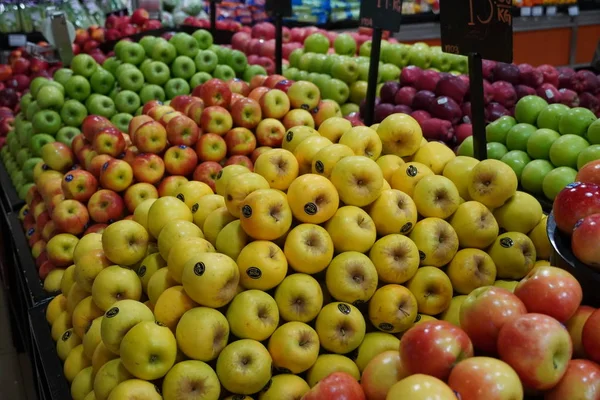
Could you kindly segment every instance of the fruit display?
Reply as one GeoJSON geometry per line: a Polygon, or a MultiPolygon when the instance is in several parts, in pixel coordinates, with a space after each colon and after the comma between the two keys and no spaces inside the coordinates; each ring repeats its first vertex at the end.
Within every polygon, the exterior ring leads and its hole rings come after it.
{"type": "MultiPolygon", "coordinates": [[[[570,108],[563,104],[550,104],[543,98],[529,94],[518,101],[515,108],[515,117],[504,116],[486,126],[488,158],[498,159],[510,165],[517,175],[524,190],[535,195],[544,196],[552,201],[566,185],[576,181],[577,171],[591,161],[600,160],[600,122],[591,110],[580,107],[570,108]]],[[[459,154],[472,155],[473,147],[471,137],[458,150],[459,154]]]]}

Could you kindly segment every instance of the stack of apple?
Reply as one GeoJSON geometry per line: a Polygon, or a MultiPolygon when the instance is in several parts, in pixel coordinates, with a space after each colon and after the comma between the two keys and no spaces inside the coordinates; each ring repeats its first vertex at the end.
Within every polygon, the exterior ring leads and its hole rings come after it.
{"type": "MultiPolygon", "coordinates": [[[[458,157],[442,143],[424,141],[418,122],[406,114],[394,114],[375,127],[355,127],[340,117],[327,118],[317,131],[306,125],[289,128],[280,147],[260,153],[252,170],[242,165],[227,165],[216,177],[214,190],[205,183],[173,177],[162,191],[132,195],[137,205],[131,217],[99,227],[81,237],[62,231],[48,239],[43,252],[52,267],[44,282],[46,289],[62,292],[49,305],[47,315],[74,399],[85,399],[93,390],[95,399],[117,399],[134,391],[148,399],[160,398],[151,382],[161,379],[164,399],[176,398],[175,393],[201,393],[210,399],[263,392],[263,398],[301,397],[332,373],[345,371],[354,381],[361,379],[369,400],[385,398],[389,387],[381,387],[380,361],[370,361],[386,350],[398,351],[400,335],[405,346],[418,339],[422,327],[441,326],[433,331],[449,332],[463,356],[472,356],[471,339],[477,349],[492,341],[494,350],[499,328],[479,335],[474,328],[482,320],[481,313],[509,324],[506,308],[509,303],[512,317],[530,312],[550,313],[565,323],[578,308],[582,296],[571,276],[546,265],[551,250],[540,205],[531,195],[517,191],[517,175],[505,164],[497,160],[478,161],[469,157],[458,157]],[[501,298],[503,306],[496,314],[489,305],[501,298]],[[539,290],[551,292],[540,303],[539,290]],[[468,304],[480,304],[474,312],[468,304]]],[[[559,323],[544,316],[535,318],[545,323],[527,342],[546,343],[539,335],[557,331],[560,344],[569,341],[544,389],[557,384],[571,355],[569,335],[559,323]]],[[[450,366],[461,360],[452,357],[401,357],[423,362],[406,365],[405,374],[428,373],[446,380],[450,366]],[[426,362],[448,362],[440,376],[426,362]]],[[[52,171],[41,171],[27,207],[34,210],[54,185],[68,186],[75,171],[67,172],[62,179],[52,171]]],[[[64,215],[68,228],[82,223],[72,199],[59,201],[52,215],[64,215]]],[[[511,355],[511,345],[497,347],[528,388],[536,387],[519,361],[511,355]]],[[[514,370],[501,364],[512,376],[515,388],[503,387],[502,391],[523,390],[514,370]]],[[[136,129],[132,140],[141,142],[143,126],[158,126],[149,120],[136,129]]],[[[513,344],[526,340],[507,328],[506,340],[513,344]]],[[[146,113],[158,117],[166,108],[155,104],[146,113]]],[[[116,183],[130,175],[123,170],[113,176],[116,183]]],[[[111,209],[115,200],[106,199],[99,205],[111,209]]],[[[109,169],[119,161],[110,160],[101,170],[109,169]]],[[[132,129],[145,116],[131,121],[132,129]]],[[[405,376],[394,374],[393,383],[405,376]]]]}
{"type": "Polygon", "coordinates": [[[14,117],[14,112],[10,108],[4,107],[0,107],[0,150],[5,146],[6,142],[6,137],[10,131],[14,129],[15,118],[14,117]]]}
{"type": "MultiPolygon", "coordinates": [[[[541,97],[531,95],[520,98],[515,109],[515,117],[503,116],[486,127],[488,158],[498,159],[510,165],[517,175],[523,188],[534,195],[542,195],[551,200],[568,184],[576,179],[577,171],[589,162],[600,159],[600,122],[591,110],[580,107],[571,108],[562,104],[550,104],[541,97]]],[[[472,155],[472,140],[468,139],[458,150],[459,154],[472,155]]]]}
{"type": "MultiPolygon", "coordinates": [[[[230,20],[217,20],[216,23],[215,28],[220,31],[227,31],[234,32],[245,31],[245,32],[250,30],[250,28],[242,25],[242,24],[236,21],[230,20]]],[[[204,29],[210,29],[210,20],[204,18],[200,18],[192,16],[188,16],[183,22],[183,25],[186,25],[204,29]]]]}

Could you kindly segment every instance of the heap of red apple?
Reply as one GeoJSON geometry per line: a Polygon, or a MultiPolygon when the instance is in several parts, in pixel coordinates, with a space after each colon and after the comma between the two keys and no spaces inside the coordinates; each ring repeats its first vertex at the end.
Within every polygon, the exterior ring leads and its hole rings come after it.
{"type": "MultiPolygon", "coordinates": [[[[249,30],[250,28],[244,26],[240,23],[236,21],[230,20],[217,20],[215,26],[216,30],[225,31],[236,32],[244,30],[249,30]]],[[[211,25],[210,20],[192,16],[188,16],[183,22],[183,25],[191,26],[204,29],[210,29],[211,25]]]]}

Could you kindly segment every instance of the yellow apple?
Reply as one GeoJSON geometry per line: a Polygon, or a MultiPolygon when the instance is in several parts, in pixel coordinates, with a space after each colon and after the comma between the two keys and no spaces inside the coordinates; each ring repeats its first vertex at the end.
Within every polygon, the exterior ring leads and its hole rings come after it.
{"type": "Polygon", "coordinates": [[[103,315],[101,315],[93,320],[88,329],[85,333],[82,339],[82,343],[84,348],[84,353],[88,359],[92,359],[94,351],[101,340],[101,326],[103,315]]]}
{"type": "Polygon", "coordinates": [[[88,366],[79,372],[75,377],[71,385],[71,396],[73,400],[85,400],[85,398],[89,393],[93,391],[92,367],[88,366]]]}
{"type": "Polygon", "coordinates": [[[239,270],[237,265],[234,260],[224,254],[216,253],[200,253],[195,255],[185,263],[182,278],[183,287],[188,295],[199,304],[204,306],[216,308],[221,307],[229,303],[235,295],[239,280],[239,270]]]}
{"type": "Polygon", "coordinates": [[[162,386],[162,394],[164,398],[169,399],[207,399],[205,400],[219,399],[221,391],[221,386],[218,378],[214,370],[204,362],[195,360],[185,360],[174,365],[164,378],[162,386]]]}
{"type": "Polygon", "coordinates": [[[345,132],[339,139],[339,143],[350,147],[356,156],[365,156],[373,160],[377,160],[381,154],[382,150],[382,142],[376,131],[371,128],[364,126],[356,126],[345,132]]]}
{"type": "Polygon", "coordinates": [[[269,338],[278,326],[279,322],[279,312],[275,300],[268,294],[260,290],[247,290],[236,295],[228,307],[226,315],[230,328],[232,334],[241,339],[252,339],[258,341],[263,341],[269,338]]]}
{"type": "Polygon", "coordinates": [[[231,222],[236,220],[237,218],[230,213],[226,207],[222,207],[212,211],[206,218],[202,230],[205,237],[214,247],[217,237],[219,233],[225,226],[231,222]]]}
{"type": "Polygon", "coordinates": [[[389,190],[391,189],[391,187],[389,183],[384,178],[382,189],[382,191],[389,190]]]}
{"type": "Polygon", "coordinates": [[[242,227],[240,220],[235,220],[226,225],[219,233],[215,242],[215,247],[217,251],[235,260],[241,251],[246,245],[250,239],[242,227]]]}
{"type": "Polygon", "coordinates": [[[451,282],[455,292],[466,295],[478,287],[493,285],[496,278],[496,267],[491,257],[486,253],[479,249],[463,249],[458,251],[448,266],[446,271],[451,282]]]}
{"type": "Polygon", "coordinates": [[[246,173],[251,172],[247,167],[241,165],[232,165],[226,166],[219,172],[215,180],[215,187],[217,195],[225,196],[225,191],[230,179],[234,176],[246,173]]]}
{"type": "MultiPolygon", "coordinates": [[[[68,356],[73,349],[78,346],[82,344],[82,339],[74,333],[73,329],[69,328],[59,335],[57,340],[56,347],[57,354],[62,361],[65,361],[68,356]]],[[[54,335],[52,338],[54,339],[54,335]]],[[[82,349],[83,352],[83,346],[82,349]]]]}
{"type": "Polygon", "coordinates": [[[360,207],[365,206],[371,203],[378,198],[382,190],[384,178],[381,170],[375,161],[363,156],[350,156],[342,159],[335,165],[332,171],[330,179],[338,191],[341,200],[346,204],[360,207]]]}
{"type": "Polygon", "coordinates": [[[288,269],[288,264],[284,253],[278,246],[269,241],[258,240],[248,243],[242,250],[237,259],[237,263],[240,274],[240,284],[247,289],[257,289],[266,291],[274,288],[280,284],[286,276],[288,269]]]}
{"type": "Polygon", "coordinates": [[[337,209],[339,204],[339,198],[337,190],[331,182],[325,177],[315,174],[306,174],[295,179],[290,186],[287,193],[288,202],[294,217],[302,222],[318,224],[323,223],[333,216],[337,209]]]}
{"type": "Polygon", "coordinates": [[[424,217],[435,217],[445,219],[452,215],[456,210],[460,203],[460,197],[457,189],[451,180],[440,175],[425,176],[415,185],[414,189],[413,196],[417,209],[418,213],[424,217]]]}
{"type": "Polygon", "coordinates": [[[311,276],[306,274],[296,273],[288,276],[280,283],[275,292],[275,299],[282,319],[288,321],[310,322],[317,316],[321,309],[323,304],[323,294],[320,284],[311,276]]]}
{"type": "Polygon", "coordinates": [[[125,335],[122,340],[120,347],[120,352],[121,360],[126,369],[136,377],[140,379],[151,380],[162,378],[171,368],[175,362],[177,350],[177,345],[175,337],[170,329],[154,321],[143,321],[131,328],[125,335]]]}
{"type": "Polygon", "coordinates": [[[196,205],[201,198],[207,195],[213,195],[214,193],[210,186],[204,182],[194,181],[190,181],[178,187],[176,192],[175,197],[184,202],[192,212],[200,206],[196,205]]]}
{"type": "Polygon", "coordinates": [[[489,208],[496,208],[501,206],[516,193],[518,182],[517,176],[511,167],[501,161],[492,159],[487,159],[474,166],[470,173],[468,190],[471,199],[480,202],[489,208]]]}
{"type": "Polygon", "coordinates": [[[369,303],[368,315],[371,322],[376,328],[385,332],[394,333],[403,332],[412,327],[416,319],[418,310],[417,300],[411,291],[404,286],[393,284],[389,284],[379,288],[372,297],[369,303]]]}
{"type": "Polygon", "coordinates": [[[497,277],[503,279],[521,279],[526,276],[533,267],[536,260],[536,250],[534,245],[530,238],[524,234],[519,232],[508,232],[498,236],[494,242],[488,250],[488,253],[496,266],[497,277]]]}
{"type": "Polygon", "coordinates": [[[323,307],[316,320],[315,325],[315,329],[319,337],[321,347],[331,352],[339,354],[346,354],[356,349],[363,340],[366,330],[366,324],[362,313],[355,307],[349,303],[339,302],[334,302],[323,307]]]}
{"type": "Polygon", "coordinates": [[[494,286],[503,288],[508,290],[513,293],[514,293],[515,290],[517,285],[518,285],[519,281],[515,280],[516,281],[506,280],[496,280],[493,285],[494,286]]]}
{"type": "Polygon", "coordinates": [[[314,274],[322,271],[328,266],[332,259],[334,250],[332,239],[326,230],[319,225],[309,224],[300,224],[290,231],[285,241],[284,252],[290,266],[296,271],[310,274],[314,274]]]}
{"type": "Polygon", "coordinates": [[[377,271],[371,260],[365,255],[359,252],[353,251],[347,251],[335,256],[326,271],[326,283],[328,291],[336,300],[356,304],[366,303],[372,296],[377,288],[378,278],[377,271]]]}
{"type": "Polygon", "coordinates": [[[535,247],[538,260],[549,260],[553,252],[552,246],[548,238],[547,230],[547,216],[544,215],[535,227],[530,231],[528,235],[535,247]]]}
{"type": "Polygon", "coordinates": [[[261,390],[271,380],[271,368],[272,360],[268,351],[260,342],[249,339],[242,339],[232,343],[225,347],[218,357],[216,365],[216,371],[221,383],[225,389],[231,392],[241,394],[252,394],[261,390]]]}
{"type": "Polygon", "coordinates": [[[177,325],[176,332],[176,337],[178,345],[182,352],[188,357],[197,360],[208,362],[216,359],[222,350],[227,345],[230,329],[226,318],[220,311],[205,307],[196,307],[184,313],[177,325]]]}
{"type": "Polygon", "coordinates": [[[430,176],[435,174],[424,164],[413,162],[408,162],[393,172],[390,183],[391,187],[401,191],[413,198],[414,188],[419,181],[425,176],[430,176]]]}
{"type": "Polygon", "coordinates": [[[352,149],[345,145],[341,144],[333,144],[322,148],[317,152],[313,158],[311,172],[325,177],[329,178],[332,170],[336,163],[343,158],[354,155],[352,149]]]}
{"type": "Polygon", "coordinates": [[[453,181],[459,192],[460,197],[467,201],[471,200],[468,188],[470,174],[475,165],[479,164],[479,160],[471,157],[461,156],[457,156],[449,161],[445,166],[442,173],[445,177],[453,181]]]}
{"type": "Polygon", "coordinates": [[[299,376],[290,374],[283,374],[272,377],[270,384],[267,389],[261,392],[257,400],[292,400],[301,399],[303,395],[307,393],[310,389],[307,382],[299,376]]]}
{"type": "Polygon", "coordinates": [[[75,333],[81,338],[83,338],[85,333],[90,327],[93,321],[97,318],[103,316],[103,310],[99,309],[94,303],[91,296],[89,296],[80,301],[74,309],[72,315],[72,326],[75,333]]]}
{"type": "Polygon", "coordinates": [[[314,365],[319,354],[320,345],[318,333],[311,327],[303,322],[293,321],[284,324],[277,328],[270,338],[268,344],[268,349],[273,360],[273,364],[275,368],[281,369],[295,374],[299,374],[307,370],[314,365]]]}
{"type": "Polygon", "coordinates": [[[149,230],[148,223],[148,217],[149,211],[151,207],[157,199],[146,199],[136,207],[133,216],[133,220],[143,226],[147,230],[149,230]]]}
{"type": "Polygon", "coordinates": [[[325,226],[333,242],[335,251],[338,252],[355,251],[363,253],[369,250],[375,242],[377,234],[374,222],[366,211],[356,206],[345,206],[338,209],[335,213],[332,218],[328,220],[325,226]],[[349,236],[353,240],[348,240],[349,236]]]}
{"type": "Polygon", "coordinates": [[[336,117],[326,119],[318,128],[318,133],[322,136],[328,138],[331,142],[336,143],[338,142],[340,138],[344,133],[352,128],[352,123],[344,118],[336,117]]]}
{"type": "Polygon", "coordinates": [[[157,387],[151,383],[144,380],[136,379],[129,379],[118,384],[111,392],[107,400],[134,400],[138,399],[151,400],[162,400],[162,397],[157,387]]]}
{"type": "Polygon", "coordinates": [[[134,377],[131,373],[129,373],[122,363],[119,357],[109,361],[98,370],[95,376],[93,384],[93,389],[97,400],[107,400],[110,393],[118,384],[134,377]]]}
{"type": "Polygon", "coordinates": [[[61,268],[56,268],[51,271],[47,275],[43,282],[43,287],[45,291],[51,293],[59,291],[63,275],[65,270],[61,268]]]}
{"type": "Polygon", "coordinates": [[[348,374],[358,381],[360,378],[360,371],[354,362],[349,358],[345,356],[336,354],[322,354],[317,359],[313,366],[308,371],[306,377],[309,386],[313,387],[321,380],[335,372],[343,372],[348,374]]]}
{"type": "Polygon", "coordinates": [[[203,228],[206,217],[213,211],[217,209],[225,206],[225,202],[224,198],[220,195],[214,194],[210,194],[204,196],[197,201],[198,208],[194,214],[193,212],[193,221],[198,227],[203,228]]]}
{"type": "Polygon", "coordinates": [[[234,217],[239,218],[241,214],[241,204],[246,197],[255,190],[270,188],[268,181],[260,175],[256,173],[246,173],[244,174],[236,175],[230,178],[226,188],[224,196],[227,209],[234,217]]]}
{"type": "Polygon", "coordinates": [[[407,377],[394,384],[390,389],[386,398],[393,399],[398,399],[425,400],[429,399],[450,400],[454,400],[456,397],[455,392],[445,383],[439,379],[432,376],[421,374],[415,374],[407,377]]]}
{"type": "Polygon", "coordinates": [[[93,375],[96,376],[101,367],[111,360],[117,359],[118,355],[115,354],[106,348],[106,347],[102,341],[97,345],[91,360],[92,361],[93,375]]]}
{"type": "Polygon", "coordinates": [[[382,171],[385,180],[390,183],[394,172],[400,168],[405,164],[404,160],[400,157],[396,155],[392,154],[387,154],[389,155],[384,155],[379,157],[376,161],[382,171]]]}
{"type": "Polygon", "coordinates": [[[442,143],[433,141],[426,144],[418,149],[416,153],[413,156],[413,161],[421,163],[428,166],[436,175],[442,174],[445,167],[448,163],[456,157],[455,153],[447,146],[442,143]]]}
{"type": "Polygon", "coordinates": [[[505,204],[493,211],[493,214],[498,223],[498,225],[506,231],[512,231],[527,234],[533,230],[539,223],[542,219],[543,213],[540,203],[531,195],[525,192],[517,191],[511,198],[507,200],[505,204]]]}
{"type": "Polygon", "coordinates": [[[92,287],[92,297],[94,302],[101,310],[106,311],[117,301],[127,299],[140,300],[142,292],[141,281],[134,270],[114,265],[103,269],[97,276],[92,287]]]}
{"type": "Polygon", "coordinates": [[[377,132],[381,139],[383,146],[383,154],[394,154],[401,157],[413,155],[419,148],[423,137],[421,128],[418,122],[413,118],[406,114],[397,113],[387,117],[378,125],[377,132]]]}
{"type": "Polygon", "coordinates": [[[401,284],[406,282],[413,277],[417,270],[420,262],[418,249],[415,243],[406,236],[399,234],[392,234],[383,237],[374,244],[369,253],[369,256],[377,271],[379,279],[384,282],[389,283],[401,284]]]}
{"type": "Polygon", "coordinates": [[[142,261],[138,269],[137,273],[142,285],[142,289],[144,293],[147,293],[148,283],[150,279],[159,269],[167,266],[166,262],[162,258],[159,253],[154,253],[145,257],[142,261]]]}
{"type": "Polygon", "coordinates": [[[154,305],[160,296],[167,288],[175,286],[181,283],[174,280],[171,275],[169,268],[161,268],[153,274],[153,276],[149,279],[147,289],[147,295],[151,303],[154,305]]]}
{"type": "Polygon", "coordinates": [[[241,204],[241,208],[242,212],[240,218],[241,226],[246,234],[257,240],[274,240],[284,235],[290,228],[292,224],[292,211],[288,203],[288,199],[284,193],[274,189],[264,189],[254,191],[245,198],[241,204]]]}
{"type": "Polygon", "coordinates": [[[381,332],[370,332],[365,335],[364,339],[358,348],[355,362],[361,372],[362,373],[372,359],[383,352],[393,350],[398,351],[399,345],[399,339],[392,334],[381,332]]]}
{"type": "Polygon", "coordinates": [[[185,262],[195,254],[203,252],[214,252],[216,251],[213,245],[206,240],[199,237],[189,237],[182,239],[174,244],[167,260],[168,269],[172,279],[181,284],[181,279],[185,262]]]}
{"type": "Polygon", "coordinates": [[[63,371],[66,378],[68,382],[72,382],[77,374],[82,370],[90,366],[91,362],[85,355],[83,351],[83,345],[79,344],[72,349],[69,353],[65,360],[63,367],[63,371]]]}
{"type": "Polygon", "coordinates": [[[305,139],[310,136],[319,135],[319,132],[312,128],[307,126],[296,126],[291,128],[287,131],[282,143],[282,148],[287,150],[293,153],[298,145],[305,139]]]}
{"type": "Polygon", "coordinates": [[[154,321],[155,318],[151,310],[141,302],[133,300],[124,300],[116,302],[105,314],[101,326],[101,335],[102,341],[107,348],[115,354],[119,354],[119,349],[123,338],[128,331],[137,324],[143,321],[154,321]]]}
{"type": "Polygon", "coordinates": [[[271,188],[282,190],[286,190],[299,173],[299,164],[294,154],[287,150],[283,149],[272,149],[265,153],[260,155],[256,160],[254,164],[254,172],[264,177],[268,182],[271,188]]]}
{"type": "Polygon", "coordinates": [[[89,233],[81,238],[77,243],[73,252],[73,263],[77,264],[81,257],[87,253],[96,250],[102,250],[102,234],[98,233],[89,233]]]}
{"type": "Polygon", "coordinates": [[[319,135],[313,135],[306,138],[299,143],[293,151],[293,154],[297,159],[299,167],[299,175],[310,173],[312,169],[312,163],[317,153],[322,149],[333,144],[329,139],[319,135]]]}
{"type": "Polygon", "coordinates": [[[369,206],[368,211],[375,225],[376,229],[378,235],[382,236],[399,233],[406,234],[410,233],[417,221],[418,215],[415,203],[410,196],[399,190],[393,189],[388,189],[382,191],[380,196],[369,206]]]}
{"type": "Polygon", "coordinates": [[[81,301],[85,298],[89,296],[89,293],[82,288],[75,282],[71,287],[67,296],[67,312],[70,318],[75,308],[79,303],[81,301]]]}
{"type": "Polygon", "coordinates": [[[96,277],[103,269],[114,264],[106,258],[102,249],[94,249],[81,256],[80,257],[74,269],[74,276],[75,280],[81,288],[89,293],[91,292],[93,283],[96,277]]]}
{"type": "Polygon", "coordinates": [[[453,292],[452,284],[448,276],[440,269],[435,267],[426,266],[418,269],[416,274],[407,282],[406,286],[414,295],[417,301],[419,313],[430,315],[436,315],[446,310],[449,306],[452,298],[453,292]]]}
{"type": "Polygon", "coordinates": [[[62,294],[66,297],[70,291],[71,287],[75,282],[75,265],[72,265],[65,269],[65,271],[61,280],[60,290],[62,294]]]}
{"type": "Polygon", "coordinates": [[[198,305],[185,293],[183,286],[172,286],[174,287],[167,288],[160,296],[154,306],[154,310],[153,310],[155,318],[174,332],[178,322],[184,313],[198,305]]]}
{"type": "Polygon", "coordinates": [[[167,261],[172,247],[178,242],[183,239],[190,237],[205,238],[200,228],[192,222],[184,220],[172,220],[165,224],[158,237],[158,246],[159,252],[163,259],[167,261]]]}
{"type": "Polygon", "coordinates": [[[460,320],[459,315],[462,304],[467,297],[466,295],[460,295],[452,298],[450,304],[446,310],[440,314],[440,319],[441,319],[451,323],[456,326],[460,327],[460,320]]]}
{"type": "Polygon", "coordinates": [[[49,261],[57,260],[53,263],[60,267],[67,266],[73,264],[73,258],[74,250],[79,240],[76,236],[66,233],[61,233],[48,240],[46,250],[49,261]],[[60,266],[56,263],[60,261],[60,266]]]}
{"type": "Polygon", "coordinates": [[[132,220],[122,220],[110,224],[104,231],[102,235],[102,243],[105,257],[115,264],[126,266],[130,266],[135,264],[142,260],[146,255],[149,238],[148,232],[142,225],[132,220]]]}
{"type": "Polygon", "coordinates": [[[158,199],[151,206],[148,213],[148,231],[154,238],[158,239],[160,232],[167,223],[173,220],[178,220],[193,221],[192,211],[182,202],[174,196],[166,196],[158,199]]]}
{"type": "Polygon", "coordinates": [[[450,224],[444,220],[439,218],[425,218],[417,223],[414,228],[409,237],[416,244],[419,251],[421,266],[427,265],[430,266],[441,267],[450,262],[458,250],[459,244],[458,238],[456,233],[450,224]]]}
{"type": "Polygon", "coordinates": [[[66,300],[67,302],[66,296],[61,293],[55,296],[48,304],[46,311],[46,319],[51,326],[61,312],[66,310],[66,300]]]}
{"type": "Polygon", "coordinates": [[[497,222],[492,213],[487,207],[480,203],[475,201],[467,201],[459,206],[449,221],[458,236],[460,246],[464,248],[473,248],[484,249],[493,243],[498,235],[499,227],[497,222]]]}

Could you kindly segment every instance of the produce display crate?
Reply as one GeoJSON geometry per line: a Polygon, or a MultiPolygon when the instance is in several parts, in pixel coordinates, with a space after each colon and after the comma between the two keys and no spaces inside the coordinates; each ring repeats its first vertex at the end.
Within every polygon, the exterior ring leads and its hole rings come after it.
{"type": "Polygon", "coordinates": [[[12,183],[9,175],[4,165],[0,162],[0,194],[3,210],[7,213],[14,211],[18,211],[25,203],[24,201],[20,199],[16,190],[12,183]]]}

